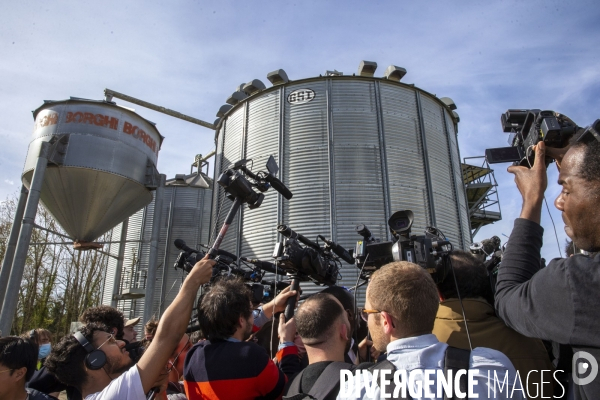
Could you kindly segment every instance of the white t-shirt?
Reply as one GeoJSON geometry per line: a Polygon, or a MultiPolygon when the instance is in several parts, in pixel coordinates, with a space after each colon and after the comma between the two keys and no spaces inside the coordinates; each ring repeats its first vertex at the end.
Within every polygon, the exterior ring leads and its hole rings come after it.
{"type": "Polygon", "coordinates": [[[112,381],[103,391],[88,395],[84,400],[142,400],[146,398],[137,366],[135,364],[134,366],[117,378],[112,381]]]}

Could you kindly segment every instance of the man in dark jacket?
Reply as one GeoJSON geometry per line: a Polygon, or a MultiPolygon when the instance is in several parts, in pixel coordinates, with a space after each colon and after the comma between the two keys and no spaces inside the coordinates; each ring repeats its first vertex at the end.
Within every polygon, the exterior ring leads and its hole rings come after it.
{"type": "Polygon", "coordinates": [[[600,399],[600,379],[597,375],[600,356],[600,303],[598,295],[600,287],[600,255],[590,258],[584,255],[575,255],[569,258],[552,260],[546,268],[540,270],[540,253],[543,231],[540,225],[542,204],[547,183],[545,156],[555,157],[560,172],[558,182],[563,189],[554,204],[562,213],[566,233],[580,249],[593,252],[600,250],[600,214],[598,210],[600,195],[600,142],[591,135],[590,141],[576,137],[568,150],[546,148],[542,141],[535,148],[535,162],[531,169],[515,166],[509,167],[508,171],[515,174],[515,180],[523,198],[522,212],[516,221],[499,270],[495,301],[497,313],[508,325],[524,335],[552,341],[571,346],[575,354],[572,361],[573,369],[573,383],[570,388],[576,398],[600,399]]]}
{"type": "Polygon", "coordinates": [[[315,398],[322,400],[335,400],[339,391],[340,370],[354,368],[353,364],[345,362],[345,358],[351,338],[352,329],[346,311],[340,302],[333,295],[323,292],[311,296],[299,307],[295,315],[298,333],[302,338],[310,363],[302,372],[293,379],[286,389],[286,398],[294,399],[301,396],[294,396],[302,393],[309,394],[315,398]]]}

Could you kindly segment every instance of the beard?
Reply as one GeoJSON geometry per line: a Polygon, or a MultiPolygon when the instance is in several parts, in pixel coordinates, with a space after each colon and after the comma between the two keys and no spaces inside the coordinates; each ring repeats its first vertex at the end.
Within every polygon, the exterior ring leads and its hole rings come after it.
{"type": "Polygon", "coordinates": [[[386,352],[389,341],[385,335],[382,329],[381,330],[377,329],[371,329],[370,331],[372,338],[373,346],[377,350],[382,353],[386,352]]]}
{"type": "Polygon", "coordinates": [[[131,368],[135,364],[133,360],[127,356],[127,360],[123,357],[119,359],[113,358],[108,358],[107,363],[105,367],[107,372],[111,377],[113,376],[117,377],[119,376],[131,368]]]}

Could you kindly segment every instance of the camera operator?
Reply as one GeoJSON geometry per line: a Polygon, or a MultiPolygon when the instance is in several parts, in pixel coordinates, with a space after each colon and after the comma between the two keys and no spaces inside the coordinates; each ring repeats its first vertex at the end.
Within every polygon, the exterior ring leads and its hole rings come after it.
{"type": "Polygon", "coordinates": [[[572,347],[574,352],[582,352],[572,361],[581,374],[588,372],[586,367],[592,366],[590,374],[581,378],[573,371],[574,385],[570,385],[570,390],[577,398],[600,399],[600,379],[596,378],[600,356],[600,299],[597,292],[600,287],[600,256],[589,257],[577,254],[569,258],[552,260],[543,270],[539,268],[540,252],[542,244],[543,229],[540,225],[542,204],[547,183],[545,155],[556,159],[559,170],[558,182],[562,189],[554,204],[562,213],[566,233],[577,247],[590,252],[600,251],[600,214],[598,210],[600,195],[600,142],[593,140],[587,143],[576,137],[568,150],[546,148],[542,141],[535,146],[535,160],[532,168],[510,166],[507,171],[515,175],[515,181],[523,198],[522,211],[514,226],[500,267],[496,289],[496,308],[500,317],[510,326],[524,335],[554,341],[572,347]],[[584,382],[588,377],[592,377],[592,383],[584,382]]]}
{"type": "Polygon", "coordinates": [[[458,294],[460,294],[468,324],[470,338],[473,346],[485,347],[500,351],[510,359],[520,376],[523,386],[527,385],[528,398],[548,397],[553,394],[552,380],[549,378],[554,367],[541,340],[526,337],[508,327],[495,314],[493,306],[493,296],[485,265],[470,253],[454,250],[449,254],[458,286],[458,291],[451,273],[438,286],[442,298],[435,321],[433,333],[440,341],[461,349],[469,349],[469,344],[458,294]],[[544,376],[540,370],[547,371],[544,376]]]}
{"type": "MultiPolygon", "coordinates": [[[[438,288],[429,273],[419,265],[404,261],[389,263],[373,273],[366,291],[365,307],[361,312],[361,317],[367,322],[374,346],[381,351],[387,351],[387,360],[379,363],[368,369],[374,374],[375,369],[382,371],[404,371],[412,377],[406,382],[407,394],[416,393],[416,398],[431,398],[426,391],[432,391],[434,399],[438,389],[436,380],[431,378],[450,369],[467,370],[476,384],[470,389],[480,398],[489,398],[488,393],[494,393],[491,398],[522,399],[523,390],[518,383],[513,387],[516,377],[516,373],[509,359],[503,354],[495,350],[479,347],[469,352],[453,348],[439,341],[432,333],[439,304],[438,288]],[[424,371],[434,372],[428,380],[424,371]],[[502,390],[498,392],[495,388],[502,386],[502,390]]],[[[365,387],[373,387],[373,375],[361,374],[358,379],[350,380],[343,392],[348,393],[348,386],[358,385],[360,398],[364,400],[386,398],[386,395],[393,393],[393,384],[388,385],[384,394],[381,390],[379,377],[371,397],[365,387]]],[[[355,399],[353,390],[350,397],[343,397],[341,391],[337,399],[355,399]]],[[[394,375],[388,375],[392,384],[395,380],[394,375]]]]}
{"type": "MultiPolygon", "coordinates": [[[[200,328],[206,339],[194,345],[189,351],[185,359],[184,372],[184,383],[188,399],[231,399],[278,398],[283,391],[287,378],[298,372],[300,368],[297,348],[293,342],[297,330],[293,318],[286,323],[283,314],[280,315],[278,334],[281,342],[277,356],[280,368],[271,360],[265,349],[251,341],[246,341],[252,333],[254,325],[254,317],[251,292],[247,285],[239,279],[221,279],[215,283],[203,297],[198,310],[198,317],[200,328]]],[[[269,305],[262,308],[267,317],[285,310],[287,299],[298,294],[286,288],[269,305]]]]}
{"type": "Polygon", "coordinates": [[[298,332],[306,349],[310,364],[294,378],[288,385],[284,399],[291,398],[302,393],[309,394],[315,398],[322,400],[334,400],[339,390],[340,370],[354,368],[353,364],[344,360],[350,343],[352,328],[346,311],[340,302],[333,295],[322,292],[310,296],[298,309],[295,314],[296,324],[298,332]]]}
{"type": "Polygon", "coordinates": [[[105,399],[144,399],[152,387],[166,383],[166,373],[167,361],[174,351],[186,330],[191,314],[194,301],[200,285],[208,282],[212,275],[212,268],[215,262],[206,258],[197,263],[187,277],[175,299],[167,309],[161,319],[154,339],[137,364],[133,365],[128,353],[124,348],[125,342],[115,339],[114,335],[106,331],[106,326],[95,324],[86,325],[73,335],[65,336],[58,345],[54,347],[46,362],[47,368],[64,384],[77,387],[86,400],[105,399]]]}
{"type": "MultiPolygon", "coordinates": [[[[117,340],[122,340],[124,335],[125,320],[122,312],[115,308],[105,305],[87,308],[79,317],[79,321],[84,324],[89,324],[94,323],[103,325],[108,328],[108,332],[114,335],[117,340]]],[[[65,385],[59,382],[55,375],[50,373],[44,365],[40,370],[36,372],[28,383],[28,387],[35,389],[41,392],[50,394],[60,392],[65,390],[67,395],[67,400],[82,400],[81,394],[75,387],[65,385]]],[[[130,357],[135,362],[139,357],[135,360],[130,351],[130,357]]]]}

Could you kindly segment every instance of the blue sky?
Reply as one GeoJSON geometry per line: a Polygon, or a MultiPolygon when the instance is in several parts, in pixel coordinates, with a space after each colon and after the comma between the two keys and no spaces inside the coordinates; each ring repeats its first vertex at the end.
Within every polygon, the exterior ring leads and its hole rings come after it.
{"type": "MultiPolygon", "coordinates": [[[[500,115],[509,108],[541,108],[563,112],[580,125],[588,125],[600,116],[600,74],[598,49],[600,42],[600,4],[596,1],[376,1],[170,1],[166,2],[14,1],[4,0],[0,6],[0,91],[0,198],[4,198],[20,188],[20,177],[33,125],[31,111],[48,99],[57,100],[73,96],[100,100],[106,87],[212,122],[219,107],[239,84],[257,78],[268,84],[266,73],[279,68],[285,69],[291,79],[309,78],[333,69],[354,74],[361,60],[377,61],[379,77],[390,63],[408,69],[404,80],[439,96],[453,97],[460,115],[459,140],[462,157],[483,155],[484,148],[505,146],[507,138],[500,128],[500,115]]],[[[213,131],[134,106],[141,115],[153,121],[165,138],[159,158],[158,169],[169,177],[187,171],[195,153],[207,154],[213,147],[213,131]]],[[[481,231],[476,240],[503,233],[508,235],[520,210],[521,198],[505,165],[495,165],[504,220],[481,231]]],[[[547,196],[562,247],[565,237],[561,217],[551,204],[559,192],[554,165],[550,167],[547,196]]],[[[544,210],[541,224],[546,227],[543,254],[548,259],[559,255],[548,213],[544,210]]]]}

